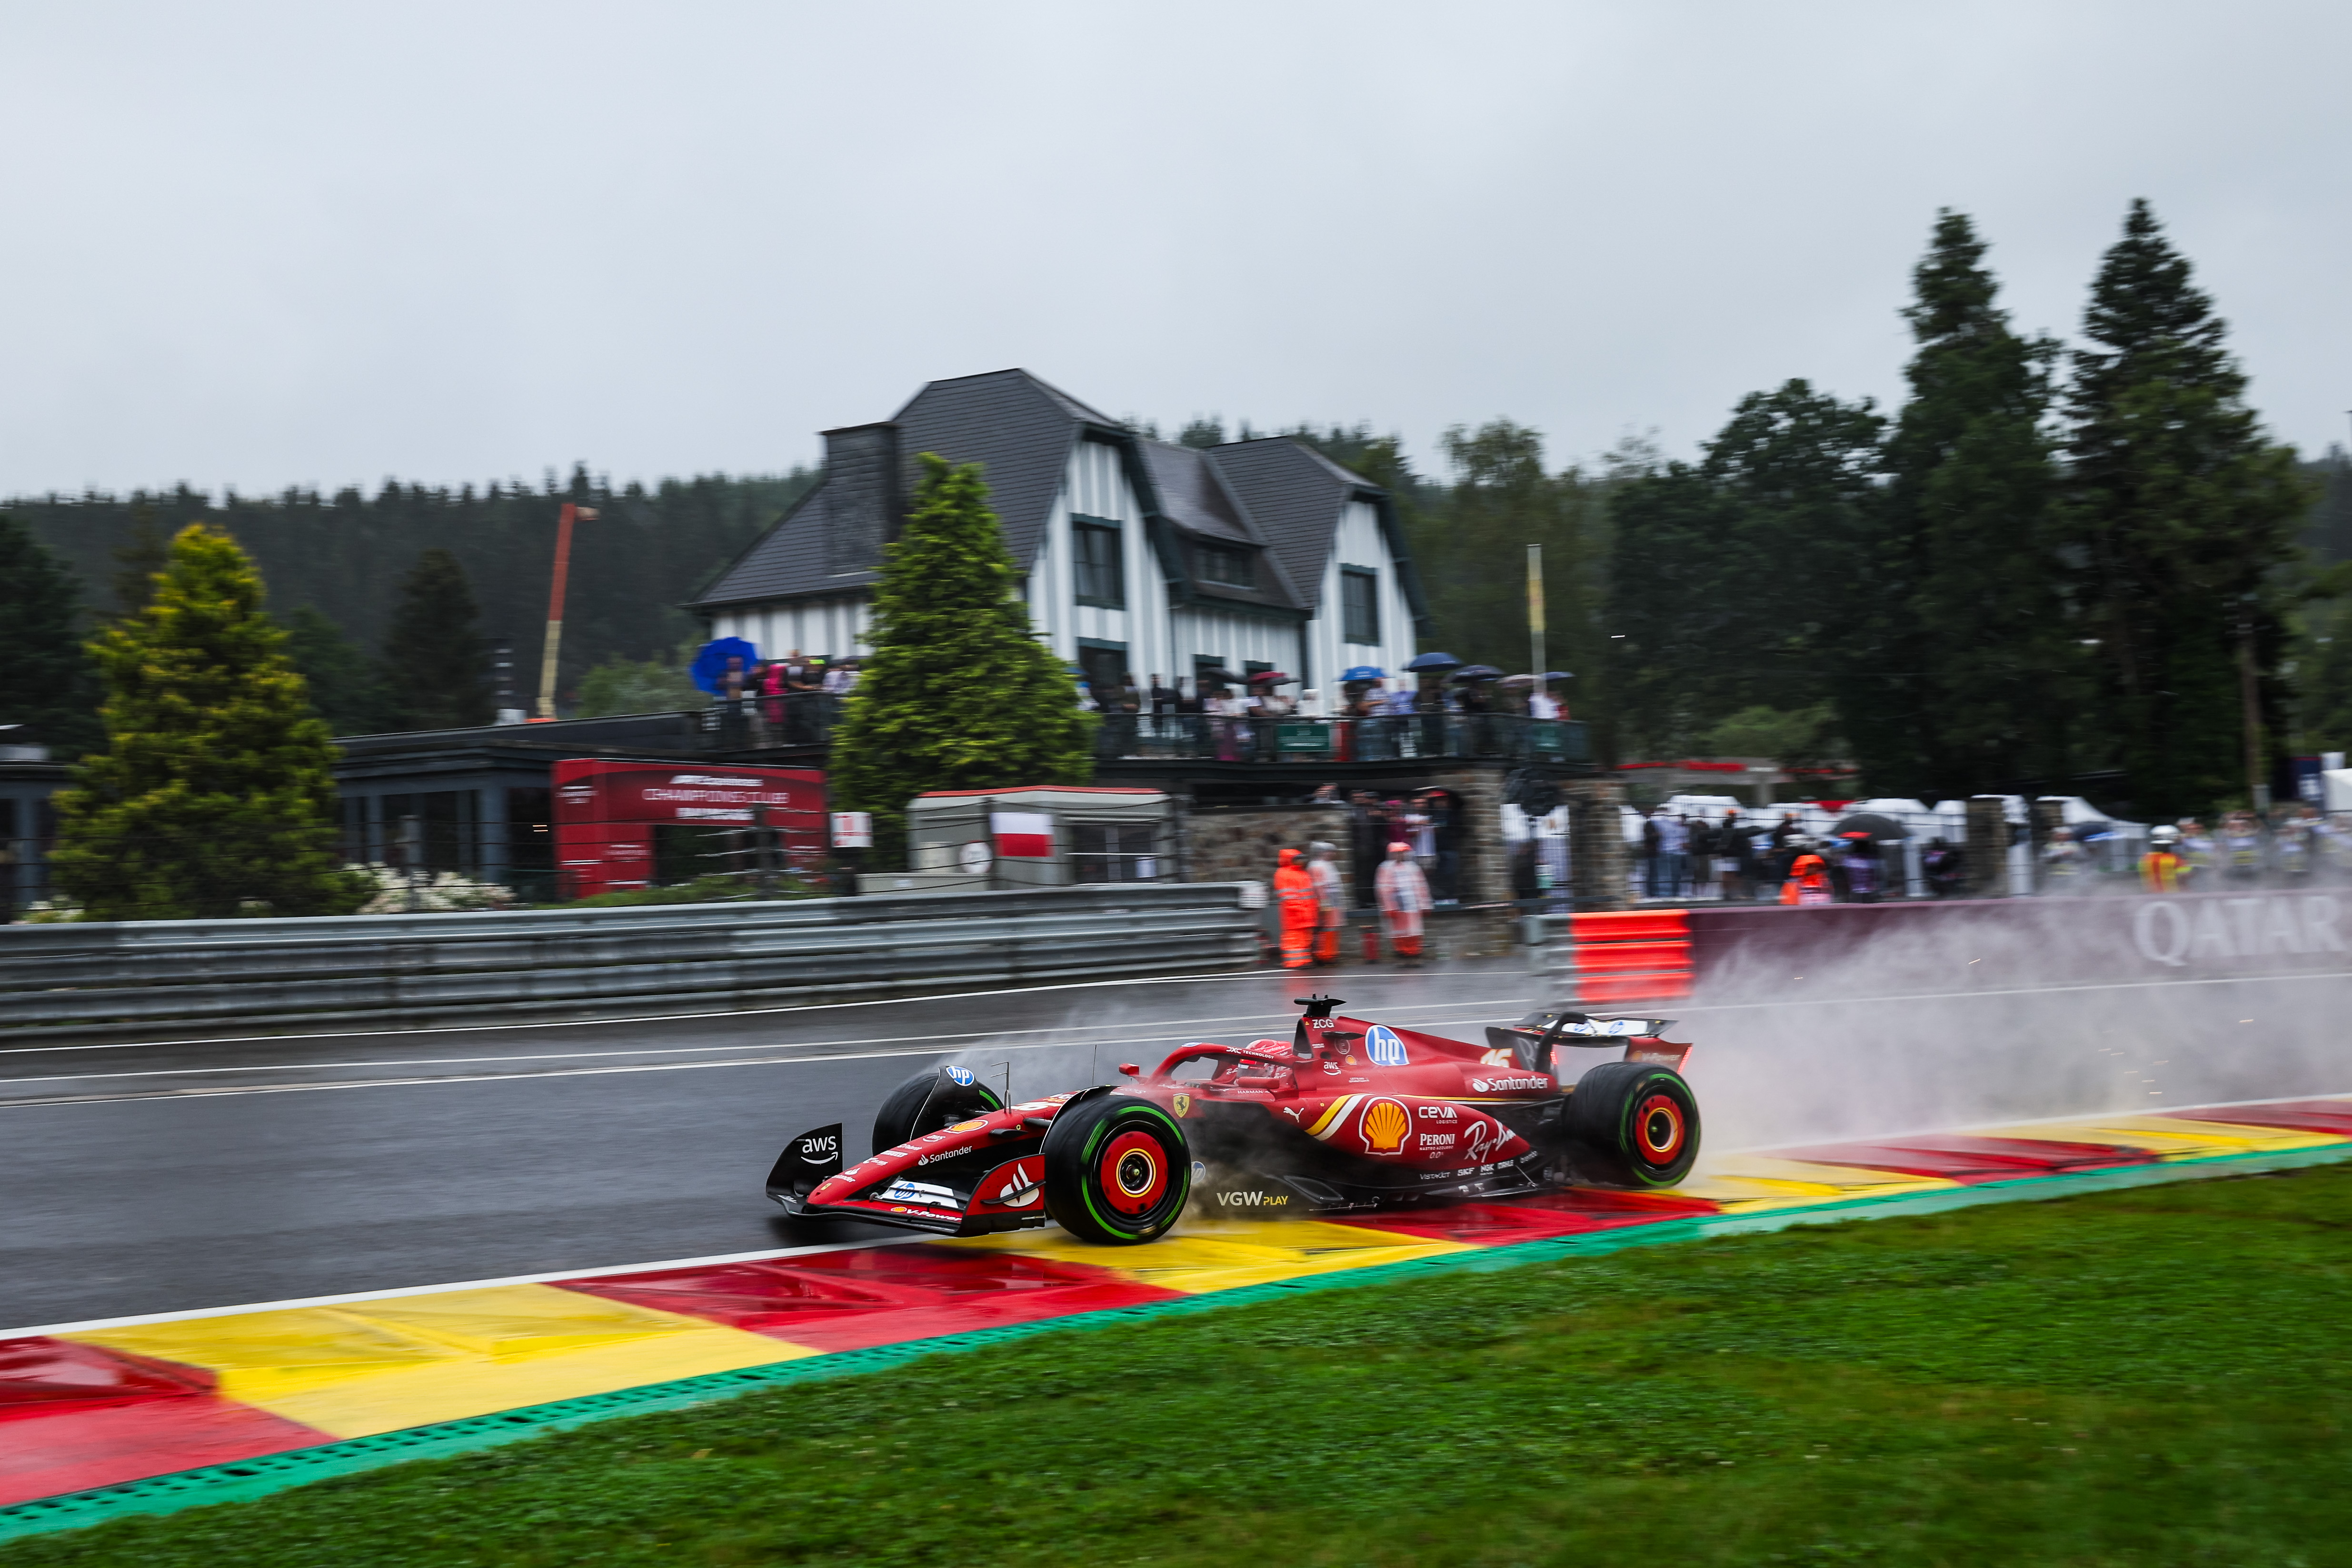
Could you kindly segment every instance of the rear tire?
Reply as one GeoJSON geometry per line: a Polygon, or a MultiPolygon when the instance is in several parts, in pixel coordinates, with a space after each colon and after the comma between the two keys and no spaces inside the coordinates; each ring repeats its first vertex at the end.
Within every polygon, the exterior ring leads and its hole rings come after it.
{"type": "Polygon", "coordinates": [[[1672,1069],[1651,1064],[1613,1061],[1591,1069],[1580,1079],[1567,1104],[1564,1130],[1571,1141],[1577,1164],[1592,1166],[1603,1179],[1630,1187],[1659,1188],[1675,1185],[1690,1172],[1699,1148],[1700,1121],[1696,1100],[1686,1082],[1672,1069]]]}
{"type": "Polygon", "coordinates": [[[874,1122],[872,1153],[878,1154],[924,1134],[1003,1108],[1003,1101],[986,1085],[975,1079],[969,1083],[957,1083],[948,1068],[942,1067],[912,1076],[884,1100],[874,1122]]]}
{"type": "Polygon", "coordinates": [[[1103,1095],[1081,1101],[1057,1113],[1042,1144],[1044,1203],[1049,1215],[1074,1237],[1101,1245],[1132,1245],[1156,1240],[1172,1226],[1190,1195],[1191,1159],[1183,1131],[1172,1116],[1150,1100],[1121,1095],[1103,1095]]]}

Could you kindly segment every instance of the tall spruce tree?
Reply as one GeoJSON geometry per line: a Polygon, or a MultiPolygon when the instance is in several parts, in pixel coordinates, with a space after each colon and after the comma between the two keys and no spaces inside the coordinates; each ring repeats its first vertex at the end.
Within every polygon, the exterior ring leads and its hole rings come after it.
{"type": "Polygon", "coordinates": [[[427,549],[404,581],[385,646],[384,677],[390,694],[392,714],[399,727],[413,730],[455,729],[487,724],[494,716],[484,674],[485,646],[477,629],[478,610],[465,571],[446,549],[427,549]]]}
{"type": "Polygon", "coordinates": [[[904,855],[906,808],[911,797],[927,791],[1083,783],[1092,776],[1091,728],[1077,707],[1075,679],[1050,650],[1032,637],[1028,612],[1016,595],[1017,575],[978,464],[954,465],[926,452],[917,503],[899,539],[888,544],[874,602],[873,651],[834,736],[830,770],[833,790],[843,807],[874,814],[876,858],[884,865],[899,864],[904,855]]]}
{"type": "Polygon", "coordinates": [[[1878,548],[1875,480],[1884,421],[1866,401],[1848,405],[1798,380],[1743,398],[1697,464],[1670,463],[1622,481],[1610,502],[1613,531],[1608,627],[1616,644],[1629,743],[1653,749],[1693,748],[1717,721],[1759,705],[1786,713],[1832,700],[1857,747],[1907,721],[1887,679],[1905,667],[1887,662],[1887,639],[1900,605],[1887,603],[1902,567],[1878,548]]]}
{"type": "Polygon", "coordinates": [[[263,583],[244,552],[229,536],[192,524],[174,539],[149,605],[106,631],[92,647],[106,683],[106,747],[77,764],[71,785],[55,796],[60,834],[51,860],[59,888],[96,919],[163,919],[348,912],[366,894],[337,868],[332,745],[284,650],[285,635],[263,611],[263,583]]]}
{"type": "Polygon", "coordinates": [[[398,727],[382,668],[314,605],[302,605],[284,617],[288,657],[303,678],[313,706],[337,736],[381,733],[398,727]]]}
{"type": "Polygon", "coordinates": [[[2264,730],[2276,738],[2284,693],[2274,673],[2284,640],[2281,566],[2290,559],[2294,533],[2312,499],[2288,448],[2268,441],[2243,399],[2246,380],[2224,347],[2226,329],[2143,200],[2136,200],[2095,281],[2070,387],[2066,535],[2084,563],[2079,590],[2088,636],[2099,638],[2097,665],[2112,752],[2128,773],[2135,809],[2157,816],[2200,810],[2246,793],[2239,658],[2249,650],[2258,669],[2264,730]]]}
{"type": "Polygon", "coordinates": [[[1874,760],[1871,786],[1894,795],[1970,795],[2038,777],[2057,783],[2071,773],[2068,721],[2084,705],[2084,660],[2065,617],[2064,571],[2052,513],[2057,478],[2048,419],[2054,342],[2019,337],[1996,302],[1998,284],[1983,261],[1986,247],[1963,214],[1939,213],[1930,249],[1915,270],[1916,301],[1904,311],[1919,347],[1907,370],[1912,395],[1900,411],[1886,447],[1885,529],[1889,547],[1909,554],[1908,625],[1890,629],[1899,666],[1916,670],[1916,730],[1883,730],[1889,742],[1910,741],[1907,757],[1890,745],[1874,760]]]}
{"type": "Polygon", "coordinates": [[[89,658],[79,640],[80,588],[69,571],[12,517],[0,512],[0,724],[22,726],[7,739],[48,746],[57,758],[68,761],[97,742],[102,733],[97,714],[97,683],[89,658]]]}

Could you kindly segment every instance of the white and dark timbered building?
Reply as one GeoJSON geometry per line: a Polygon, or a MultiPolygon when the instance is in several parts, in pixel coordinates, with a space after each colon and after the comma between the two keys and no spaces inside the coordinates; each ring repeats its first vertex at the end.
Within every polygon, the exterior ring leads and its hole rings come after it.
{"type": "Polygon", "coordinates": [[[824,480],[718,579],[692,607],[710,619],[712,635],[743,637],[769,657],[793,651],[839,658],[865,652],[872,584],[913,498],[919,453],[982,465],[1039,636],[1093,680],[1187,677],[1213,665],[1241,675],[1277,668],[1335,699],[1337,675],[1349,667],[1372,665],[1394,674],[1413,656],[1426,613],[1389,496],[1378,487],[1286,437],[1241,441],[1200,450],[1146,438],[1021,369],[929,383],[888,421],[827,430],[824,480]]]}

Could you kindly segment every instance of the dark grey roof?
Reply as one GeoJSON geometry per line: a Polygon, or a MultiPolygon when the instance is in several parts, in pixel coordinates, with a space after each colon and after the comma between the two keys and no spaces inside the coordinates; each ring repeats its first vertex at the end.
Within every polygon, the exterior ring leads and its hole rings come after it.
{"type": "MultiPolygon", "coordinates": [[[[1255,590],[1230,590],[1192,582],[1187,591],[1215,598],[1313,613],[1338,522],[1349,498],[1381,496],[1367,481],[1287,437],[1232,443],[1204,451],[1139,438],[1108,416],[1021,369],[929,383],[895,415],[903,498],[916,493],[921,452],[982,466],[1013,560],[1024,568],[1035,557],[1042,531],[1062,486],[1074,442],[1090,436],[1114,441],[1124,449],[1144,508],[1192,540],[1255,545],[1268,568],[1255,590]]],[[[835,574],[827,571],[827,488],[822,483],[708,587],[695,605],[702,608],[864,588],[877,581],[879,569],[835,574]]],[[[1382,521],[1401,558],[1403,549],[1383,504],[1382,521]]],[[[1419,587],[1407,579],[1418,612],[1419,587]]]]}
{"type": "Polygon", "coordinates": [[[896,415],[902,463],[902,495],[912,500],[919,478],[919,454],[929,451],[956,463],[981,462],[1013,561],[1022,571],[1034,558],[1047,517],[1062,488],[1072,447],[1085,425],[1113,428],[1118,423],[1023,370],[1016,369],[929,383],[896,415]]]}
{"type": "MultiPolygon", "coordinates": [[[[901,466],[900,494],[910,499],[919,486],[920,454],[930,451],[955,463],[981,463],[1013,557],[1025,567],[1035,552],[1046,518],[1061,488],[1072,444],[1087,425],[1111,429],[1117,422],[1021,369],[929,383],[893,416],[901,466]]],[[[705,607],[856,588],[875,583],[879,569],[838,574],[826,572],[825,489],[822,483],[772,531],[715,580],[695,604],[705,607]]]]}
{"type": "Polygon", "coordinates": [[[822,482],[785,513],[782,520],[713,582],[695,603],[698,608],[866,587],[878,581],[878,570],[834,574],[827,570],[826,494],[822,482]]]}
{"type": "Polygon", "coordinates": [[[1257,526],[1271,552],[1297,588],[1299,605],[1312,612],[1318,606],[1324,568],[1344,506],[1360,492],[1373,493],[1370,483],[1293,438],[1277,437],[1225,444],[1207,451],[1257,526]]]}

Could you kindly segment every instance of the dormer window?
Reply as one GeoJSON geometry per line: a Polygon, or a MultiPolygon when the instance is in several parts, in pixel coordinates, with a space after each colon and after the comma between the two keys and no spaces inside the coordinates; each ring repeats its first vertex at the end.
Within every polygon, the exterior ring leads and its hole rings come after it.
{"type": "Polygon", "coordinates": [[[1203,582],[1242,589],[1255,589],[1255,561],[1252,553],[1242,549],[1200,543],[1195,549],[1199,574],[1203,582]]]}

